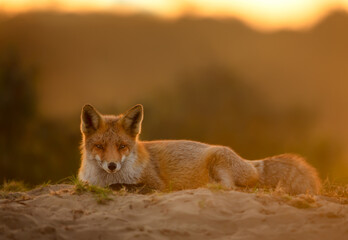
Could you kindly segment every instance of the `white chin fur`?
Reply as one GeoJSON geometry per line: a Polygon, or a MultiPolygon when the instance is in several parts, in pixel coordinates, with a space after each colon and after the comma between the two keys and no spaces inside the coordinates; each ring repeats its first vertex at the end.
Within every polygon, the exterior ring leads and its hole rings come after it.
{"type": "Polygon", "coordinates": [[[87,161],[83,161],[84,165],[83,172],[81,172],[79,177],[85,181],[95,185],[102,186],[108,186],[115,183],[133,184],[137,184],[144,170],[145,164],[140,164],[135,166],[135,162],[137,161],[137,157],[136,152],[131,152],[128,156],[122,157],[120,162],[117,164],[116,162],[116,168],[118,171],[111,172],[107,167],[107,164],[101,160],[100,156],[92,154],[87,152],[86,159],[87,161]],[[102,172],[107,174],[101,174],[102,172]],[[101,173],[101,169],[103,170],[101,173]]]}
{"type": "Polygon", "coordinates": [[[115,170],[116,172],[120,170],[121,168],[121,163],[117,162],[116,165],[117,166],[115,170]]]}

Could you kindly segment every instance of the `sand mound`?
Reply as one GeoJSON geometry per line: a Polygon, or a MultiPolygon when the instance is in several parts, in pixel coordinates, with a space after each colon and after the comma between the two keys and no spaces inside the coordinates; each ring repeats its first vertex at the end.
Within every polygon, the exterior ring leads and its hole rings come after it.
{"type": "Polygon", "coordinates": [[[234,191],[215,191],[207,189],[201,189],[181,191],[170,193],[157,193],[146,195],[131,193],[115,192],[105,204],[98,204],[93,193],[73,194],[73,185],[53,185],[23,193],[13,193],[0,200],[0,239],[131,239],[251,239],[347,239],[348,233],[348,205],[343,205],[321,197],[300,196],[296,197],[276,197],[264,194],[249,193],[234,191]]]}

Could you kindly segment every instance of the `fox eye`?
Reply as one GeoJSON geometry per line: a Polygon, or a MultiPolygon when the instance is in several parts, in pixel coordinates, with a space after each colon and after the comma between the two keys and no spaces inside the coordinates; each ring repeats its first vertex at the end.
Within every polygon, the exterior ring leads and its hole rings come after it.
{"type": "Polygon", "coordinates": [[[104,147],[100,144],[96,144],[95,146],[99,149],[102,149],[103,151],[104,147]]]}
{"type": "Polygon", "coordinates": [[[120,150],[125,148],[126,146],[122,144],[122,145],[119,146],[119,148],[120,150]]]}

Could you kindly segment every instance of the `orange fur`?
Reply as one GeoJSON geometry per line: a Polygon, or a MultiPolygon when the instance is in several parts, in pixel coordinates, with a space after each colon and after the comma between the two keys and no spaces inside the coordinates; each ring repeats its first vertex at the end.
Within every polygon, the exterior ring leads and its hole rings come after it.
{"type": "Polygon", "coordinates": [[[308,165],[303,159],[289,155],[282,155],[262,160],[252,161],[245,160],[228,147],[212,145],[193,141],[183,140],[139,141],[138,137],[140,133],[143,116],[143,109],[142,105],[137,105],[124,114],[117,116],[102,115],[90,105],[85,105],[82,111],[81,118],[81,129],[83,137],[82,146],[82,160],[79,172],[79,179],[100,186],[106,186],[117,183],[124,184],[144,184],[153,189],[162,190],[175,190],[197,188],[213,182],[219,183],[224,187],[230,189],[236,185],[241,186],[252,186],[258,183],[273,187],[281,185],[287,191],[291,193],[318,193],[320,182],[315,169],[308,165]]]}

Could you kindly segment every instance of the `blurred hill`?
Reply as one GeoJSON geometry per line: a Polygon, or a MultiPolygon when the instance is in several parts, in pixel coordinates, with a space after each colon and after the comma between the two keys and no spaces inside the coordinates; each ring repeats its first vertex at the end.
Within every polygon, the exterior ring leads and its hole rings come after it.
{"type": "MultiPolygon", "coordinates": [[[[160,93],[172,96],[183,86],[178,83],[180,79],[201,76],[209,69],[223,69],[236,75],[245,85],[257,90],[259,102],[276,111],[284,109],[306,109],[316,120],[310,121],[311,137],[316,138],[332,138],[343,146],[347,146],[348,140],[348,107],[347,91],[348,87],[348,15],[340,11],[329,16],[314,28],[300,32],[290,31],[266,32],[258,32],[233,19],[214,20],[188,17],[175,20],[165,20],[147,16],[122,16],[99,14],[64,14],[63,13],[28,13],[9,18],[0,16],[0,53],[10,48],[16,49],[24,66],[35,66],[39,71],[38,96],[38,112],[47,119],[75,119],[77,124],[82,105],[87,102],[93,104],[103,112],[111,109],[121,111],[138,102],[147,102],[150,97],[161,103],[160,93]]],[[[244,88],[242,98],[235,99],[248,99],[248,88],[244,88]]],[[[176,108],[177,112],[167,112],[176,116],[181,110],[176,108]]],[[[204,90],[207,97],[212,85],[204,90]]],[[[199,86],[199,78],[192,87],[199,86]]],[[[233,94],[237,94],[239,89],[234,89],[233,94]]],[[[187,134],[187,138],[198,135],[187,134]]],[[[158,135],[147,134],[150,138],[158,135]]],[[[267,126],[271,127],[271,122],[267,121],[267,126]]],[[[254,133],[248,132],[251,139],[254,133]]],[[[189,92],[186,99],[190,101],[189,92]]],[[[274,141],[282,141],[281,137],[274,141]]],[[[210,76],[212,82],[215,76],[210,76]]],[[[176,101],[173,96],[170,101],[176,101]]],[[[285,124],[281,129],[287,128],[285,124]]],[[[304,126],[309,126],[307,121],[304,126]]]]}
{"type": "Polygon", "coordinates": [[[347,136],[348,130],[345,126],[348,119],[348,99],[346,95],[348,88],[348,47],[348,15],[339,11],[326,18],[317,26],[309,31],[299,32],[286,31],[267,33],[253,31],[239,22],[231,19],[221,20],[185,18],[174,21],[166,21],[147,16],[124,17],[98,14],[80,15],[49,13],[30,13],[3,20],[0,24],[0,50],[15,45],[26,64],[35,64],[40,70],[41,80],[39,92],[40,109],[44,115],[55,117],[66,115],[76,115],[83,103],[90,102],[100,106],[112,103],[128,105],[146,95],[163,88],[170,89],[178,74],[184,71],[197,71],[215,64],[235,71],[251,84],[257,86],[276,107],[291,104],[304,105],[321,110],[322,127],[338,134],[347,136]]]}

